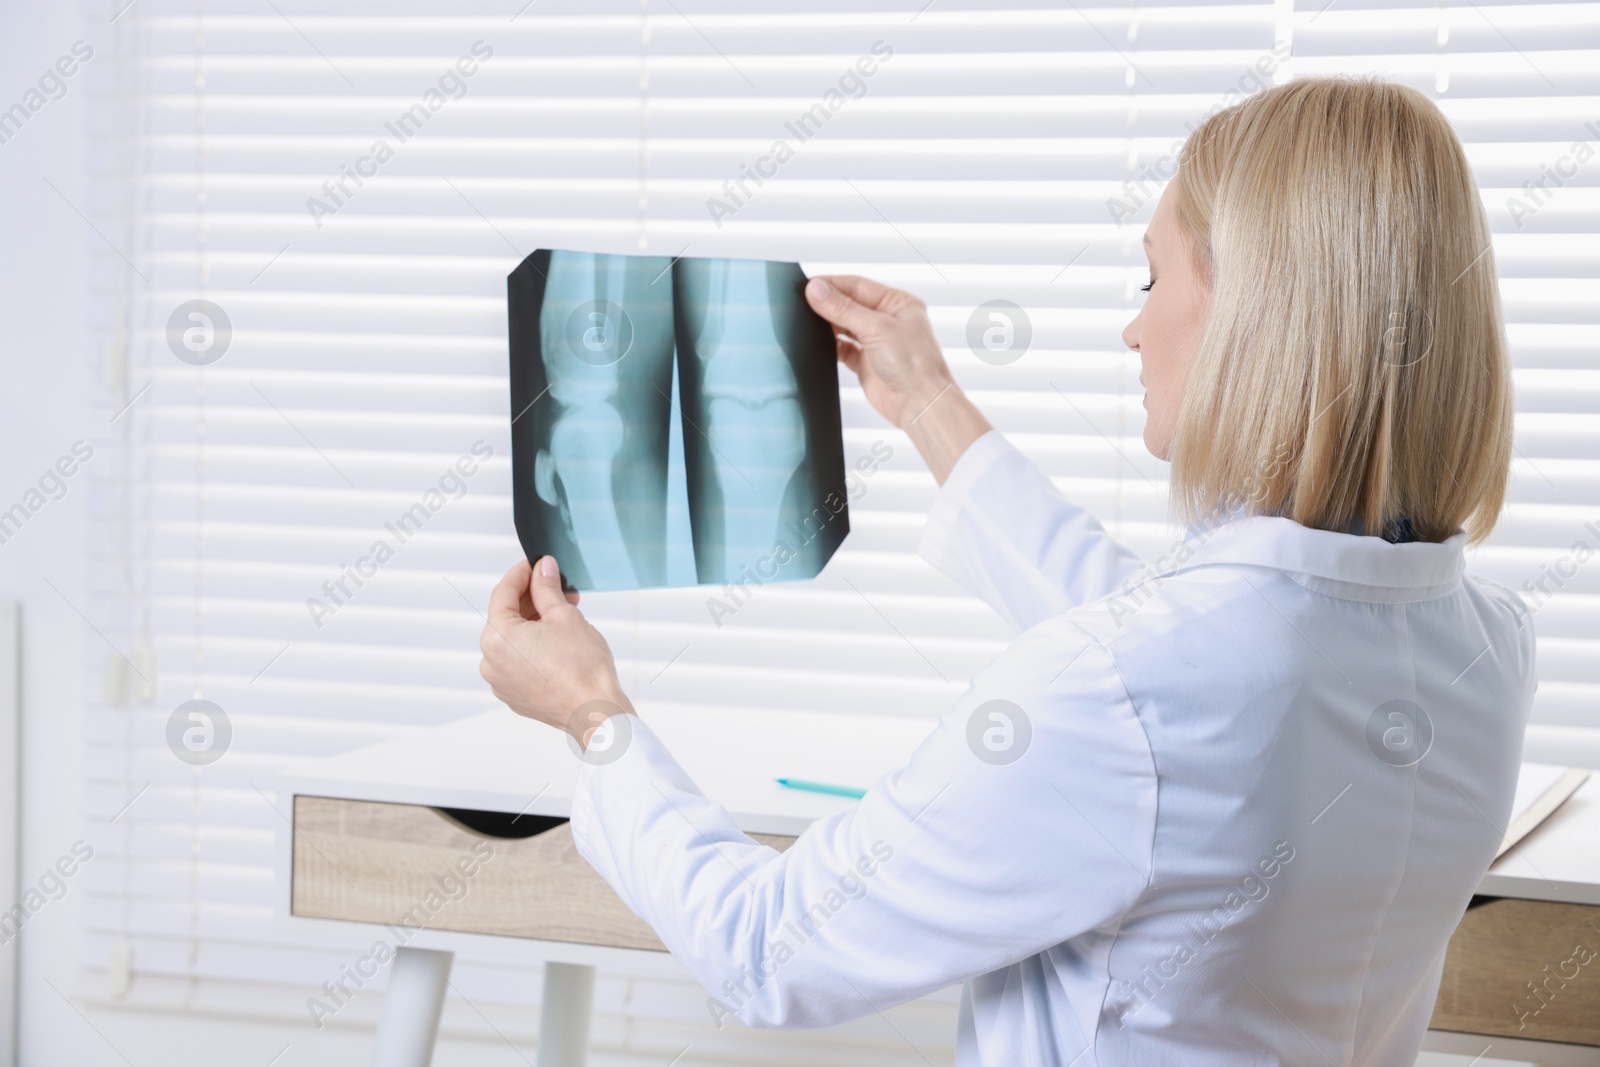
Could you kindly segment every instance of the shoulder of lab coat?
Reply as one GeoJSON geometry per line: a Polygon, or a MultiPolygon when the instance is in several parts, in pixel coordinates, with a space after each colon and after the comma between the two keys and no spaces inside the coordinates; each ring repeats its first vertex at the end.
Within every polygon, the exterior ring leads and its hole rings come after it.
{"type": "Polygon", "coordinates": [[[1144,571],[1143,560],[1111,537],[1089,512],[1067,501],[1044,474],[997,431],[990,431],[969,446],[953,467],[934,504],[918,546],[920,555],[987,603],[1020,630],[1116,592],[1144,571]]]}
{"type": "MultiPolygon", "coordinates": [[[[1536,651],[1537,641],[1535,628],[1532,622],[1532,610],[1528,602],[1521,594],[1509,587],[1480,575],[1471,575],[1468,587],[1474,595],[1495,603],[1503,613],[1517,620],[1516,632],[1519,639],[1515,650],[1517,670],[1530,681],[1530,693],[1537,689],[1536,651]]],[[[1485,648],[1495,644],[1494,635],[1484,632],[1485,648]]]]}
{"type": "Polygon", "coordinates": [[[730,1014],[755,1027],[814,1027],[846,1021],[1021,960],[1093,929],[1111,930],[1143,892],[1150,878],[1156,818],[1156,774],[1148,741],[1105,645],[1064,617],[1033,626],[980,674],[903,767],[877,780],[858,803],[812,825],[782,854],[739,832],[724,809],[700,793],[643,720],[634,720],[629,747],[615,763],[581,768],[571,821],[578,850],[712,995],[707,1007],[716,1021],[730,1014]],[[984,742],[1004,740],[1007,727],[1018,758],[1004,763],[984,742]]]}

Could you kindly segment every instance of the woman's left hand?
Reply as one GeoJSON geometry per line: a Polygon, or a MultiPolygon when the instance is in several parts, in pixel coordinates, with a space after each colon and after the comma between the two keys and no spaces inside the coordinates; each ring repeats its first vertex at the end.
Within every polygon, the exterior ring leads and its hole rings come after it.
{"type": "Polygon", "coordinates": [[[479,671],[497,696],[515,712],[571,733],[581,746],[586,746],[589,735],[611,714],[630,713],[635,709],[622,691],[608,643],[576,607],[576,595],[564,595],[558,567],[553,556],[543,556],[535,567],[524,559],[509,570],[491,593],[487,622],[479,642],[483,656],[479,671]]]}

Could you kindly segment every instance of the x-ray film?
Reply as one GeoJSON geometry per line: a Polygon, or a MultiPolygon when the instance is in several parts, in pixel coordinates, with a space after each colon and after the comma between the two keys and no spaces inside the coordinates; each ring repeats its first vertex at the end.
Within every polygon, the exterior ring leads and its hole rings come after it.
{"type": "Polygon", "coordinates": [[[835,348],[831,329],[803,300],[805,277],[797,264],[740,259],[618,255],[541,249],[528,256],[508,278],[514,512],[518,536],[529,559],[554,554],[570,587],[582,590],[632,590],[657,587],[798,580],[815,577],[843,540],[849,527],[835,348]]]}

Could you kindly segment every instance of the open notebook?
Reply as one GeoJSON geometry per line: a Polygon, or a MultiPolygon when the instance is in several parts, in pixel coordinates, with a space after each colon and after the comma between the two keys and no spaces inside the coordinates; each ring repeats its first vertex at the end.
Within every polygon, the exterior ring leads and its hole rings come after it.
{"type": "Polygon", "coordinates": [[[1524,762],[1521,766],[1509,825],[1496,855],[1497,859],[1516,844],[1550,815],[1588,778],[1590,772],[1583,769],[1549,764],[1524,762]]]}

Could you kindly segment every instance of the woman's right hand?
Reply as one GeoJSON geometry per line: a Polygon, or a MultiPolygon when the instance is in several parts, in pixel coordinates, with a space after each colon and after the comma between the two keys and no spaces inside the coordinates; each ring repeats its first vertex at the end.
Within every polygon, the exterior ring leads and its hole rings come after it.
{"type": "Polygon", "coordinates": [[[834,327],[838,359],[857,374],[868,401],[888,421],[909,435],[940,484],[968,444],[992,428],[956,385],[927,315],[926,305],[915,296],[860,276],[830,275],[811,278],[804,291],[811,307],[834,327]]]}
{"type": "Polygon", "coordinates": [[[901,429],[940,393],[954,383],[922,301],[911,294],[859,276],[837,275],[812,277],[804,291],[811,307],[834,327],[839,360],[857,374],[867,399],[880,414],[901,429]]]}

